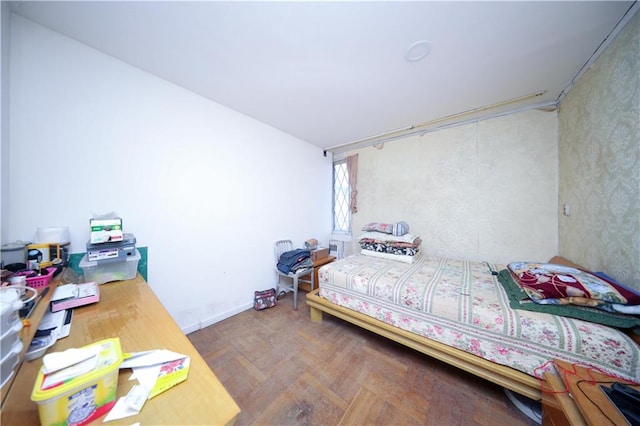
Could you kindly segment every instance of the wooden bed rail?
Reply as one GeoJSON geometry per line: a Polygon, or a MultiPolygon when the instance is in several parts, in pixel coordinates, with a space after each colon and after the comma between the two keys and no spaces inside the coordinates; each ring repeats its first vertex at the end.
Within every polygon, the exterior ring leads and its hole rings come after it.
{"type": "Polygon", "coordinates": [[[310,317],[312,322],[321,322],[324,312],[399,343],[413,349],[487,380],[533,400],[541,400],[541,388],[539,380],[533,377],[509,367],[502,366],[466,352],[390,325],[383,322],[347,308],[336,305],[318,295],[319,288],[306,295],[306,302],[310,309],[310,317]]]}

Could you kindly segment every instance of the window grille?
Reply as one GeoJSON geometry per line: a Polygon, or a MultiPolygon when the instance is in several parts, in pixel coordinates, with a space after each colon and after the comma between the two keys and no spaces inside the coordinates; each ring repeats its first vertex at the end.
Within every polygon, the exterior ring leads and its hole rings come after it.
{"type": "Polygon", "coordinates": [[[333,231],[337,233],[350,233],[351,227],[350,196],[349,173],[348,172],[346,160],[342,160],[334,163],[333,168],[333,231]]]}

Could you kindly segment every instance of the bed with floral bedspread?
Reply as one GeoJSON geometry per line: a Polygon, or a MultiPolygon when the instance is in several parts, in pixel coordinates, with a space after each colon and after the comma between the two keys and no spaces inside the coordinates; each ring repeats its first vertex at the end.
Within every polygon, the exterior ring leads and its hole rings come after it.
{"type": "Polygon", "coordinates": [[[319,270],[319,289],[307,296],[313,321],[321,320],[324,312],[340,317],[478,375],[531,398],[540,398],[540,386],[537,378],[553,367],[550,361],[558,359],[590,366],[617,377],[640,382],[640,347],[625,333],[610,327],[557,315],[513,309],[503,287],[492,272],[504,269],[502,265],[425,256],[420,256],[411,264],[358,254],[326,265],[319,270]]]}

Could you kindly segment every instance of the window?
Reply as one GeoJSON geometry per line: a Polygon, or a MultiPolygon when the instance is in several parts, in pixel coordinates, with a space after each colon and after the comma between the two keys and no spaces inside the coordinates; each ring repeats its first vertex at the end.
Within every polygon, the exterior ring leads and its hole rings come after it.
{"type": "Polygon", "coordinates": [[[333,233],[350,233],[351,229],[350,189],[348,168],[346,160],[341,160],[333,163],[333,233]]]}

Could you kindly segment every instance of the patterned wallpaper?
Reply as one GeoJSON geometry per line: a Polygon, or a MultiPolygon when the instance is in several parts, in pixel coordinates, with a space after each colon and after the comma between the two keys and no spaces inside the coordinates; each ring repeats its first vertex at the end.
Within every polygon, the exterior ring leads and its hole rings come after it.
{"type": "Polygon", "coordinates": [[[557,254],[558,240],[557,169],[557,113],[533,110],[433,132],[388,143],[381,149],[370,147],[359,150],[358,202],[359,212],[353,215],[353,240],[350,253],[345,245],[346,255],[359,250],[357,243],[363,225],[369,222],[394,222],[403,220],[410,224],[412,234],[421,236],[424,251],[429,254],[505,263],[516,260],[547,260],[557,254]]]}
{"type": "Polygon", "coordinates": [[[570,204],[570,216],[559,215],[559,253],[575,262],[593,270],[603,271],[625,284],[640,291],[640,13],[637,13],[561,102],[559,110],[559,205],[570,204]]]}

